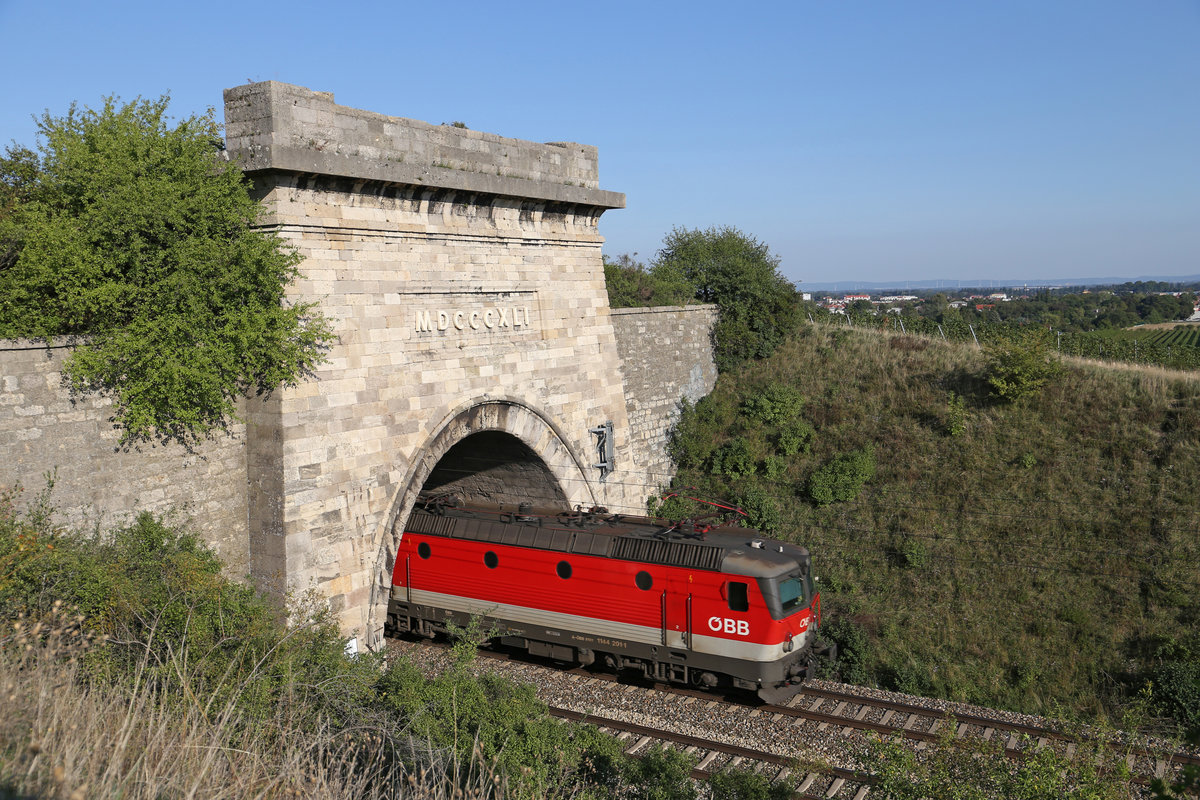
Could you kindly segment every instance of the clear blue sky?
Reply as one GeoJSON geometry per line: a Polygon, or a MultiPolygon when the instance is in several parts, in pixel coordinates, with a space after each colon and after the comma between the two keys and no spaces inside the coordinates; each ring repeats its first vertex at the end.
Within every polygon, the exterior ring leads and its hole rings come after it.
{"type": "Polygon", "coordinates": [[[627,194],[628,207],[601,217],[606,253],[651,258],[670,228],[733,225],[769,244],[787,276],[804,284],[840,280],[1044,280],[1078,277],[1200,274],[1200,0],[943,0],[796,0],[786,3],[635,2],[272,3],[68,2],[0,0],[0,66],[4,79],[0,142],[34,143],[34,113],[64,114],[72,101],[95,106],[109,93],[127,99],[170,93],[178,117],[220,106],[222,89],[252,80],[280,80],[334,93],[340,104],[437,123],[460,120],[475,129],[536,141],[574,140],[599,147],[602,187],[627,194]]]}

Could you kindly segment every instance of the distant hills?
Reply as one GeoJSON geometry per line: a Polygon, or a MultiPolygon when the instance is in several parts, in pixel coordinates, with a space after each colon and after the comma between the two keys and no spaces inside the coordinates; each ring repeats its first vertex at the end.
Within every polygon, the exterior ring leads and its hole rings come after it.
{"type": "Polygon", "coordinates": [[[941,290],[956,291],[975,289],[994,291],[998,289],[1109,286],[1138,281],[1158,281],[1176,284],[1187,284],[1200,283],[1200,274],[1181,276],[1142,276],[1134,278],[1121,277],[1021,279],[993,280],[975,278],[959,279],[868,281],[801,282],[797,285],[803,291],[852,292],[884,291],[888,292],[941,290]]]}

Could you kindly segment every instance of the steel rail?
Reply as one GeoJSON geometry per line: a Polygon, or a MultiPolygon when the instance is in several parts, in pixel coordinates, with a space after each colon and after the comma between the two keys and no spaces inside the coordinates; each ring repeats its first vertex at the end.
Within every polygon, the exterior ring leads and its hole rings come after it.
{"type": "MultiPolygon", "coordinates": [[[[572,710],[550,706],[549,713],[553,716],[575,722],[589,724],[599,727],[627,731],[631,734],[710,751],[714,751],[741,758],[747,761],[761,762],[784,768],[796,767],[796,759],[768,752],[689,735],[572,710]]],[[[837,767],[823,767],[819,769],[806,770],[811,773],[818,773],[855,784],[868,785],[874,782],[869,774],[837,767]]],[[[714,772],[693,768],[692,777],[699,780],[708,780],[714,772]]],[[[795,794],[797,798],[817,798],[817,795],[795,794]]],[[[828,795],[819,795],[824,798],[828,795]]]]}

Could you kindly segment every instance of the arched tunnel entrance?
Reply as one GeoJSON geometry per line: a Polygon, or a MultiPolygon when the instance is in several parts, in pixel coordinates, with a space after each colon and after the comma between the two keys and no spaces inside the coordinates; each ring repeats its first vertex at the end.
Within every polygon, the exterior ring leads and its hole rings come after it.
{"type": "Polygon", "coordinates": [[[517,401],[508,399],[491,399],[466,406],[448,415],[420,450],[420,455],[411,464],[403,489],[396,495],[389,521],[381,531],[365,624],[368,646],[374,647],[381,642],[393,569],[404,524],[421,494],[456,493],[469,502],[516,504],[527,501],[536,506],[566,508],[597,505],[598,496],[584,469],[584,462],[552,419],[517,401]]]}
{"type": "Polygon", "coordinates": [[[516,504],[527,501],[536,506],[566,508],[568,499],[545,463],[528,445],[509,433],[491,430],[472,434],[453,445],[439,460],[422,487],[422,494],[457,494],[468,502],[516,504]]]}

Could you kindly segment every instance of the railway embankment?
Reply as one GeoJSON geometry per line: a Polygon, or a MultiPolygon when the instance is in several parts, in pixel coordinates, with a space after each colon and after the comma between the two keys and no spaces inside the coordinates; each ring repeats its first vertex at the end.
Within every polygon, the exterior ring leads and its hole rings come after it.
{"type": "MultiPolygon", "coordinates": [[[[563,666],[501,651],[485,651],[472,668],[481,674],[498,675],[533,688],[556,716],[591,725],[616,738],[626,753],[635,757],[654,745],[674,748],[688,758],[699,781],[728,770],[748,771],[790,788],[800,797],[864,798],[879,780],[883,742],[910,749],[919,759],[958,745],[1006,758],[1018,772],[1023,763],[1045,755],[1070,773],[1076,758],[1128,770],[1128,777],[1104,776],[1112,788],[1124,781],[1124,796],[1149,797],[1151,779],[1174,779],[1183,767],[1200,765],[1200,752],[1174,741],[1106,729],[1080,727],[1048,718],[822,680],[808,681],[788,703],[778,706],[760,703],[750,694],[725,695],[639,681],[626,682],[611,674],[563,666]]],[[[431,676],[451,669],[455,658],[445,646],[407,639],[389,642],[390,657],[411,661],[431,676]]],[[[1087,780],[1079,775],[1087,769],[1075,769],[1072,780],[1087,780]]]]}
{"type": "Polygon", "coordinates": [[[1053,713],[1116,724],[1131,713],[1150,729],[1177,734],[1200,726],[1193,687],[1200,678],[1200,576],[1194,487],[1200,484],[1200,399],[1194,375],[1074,363],[1043,354],[1052,367],[1029,392],[1015,399],[996,395],[994,354],[973,345],[879,331],[808,325],[771,357],[722,375],[714,392],[685,412],[671,447],[680,467],[677,482],[735,502],[751,513],[750,524],[810,548],[829,620],[822,633],[837,640],[841,656],[830,675],[850,683],[1034,714],[1053,713]]]}

